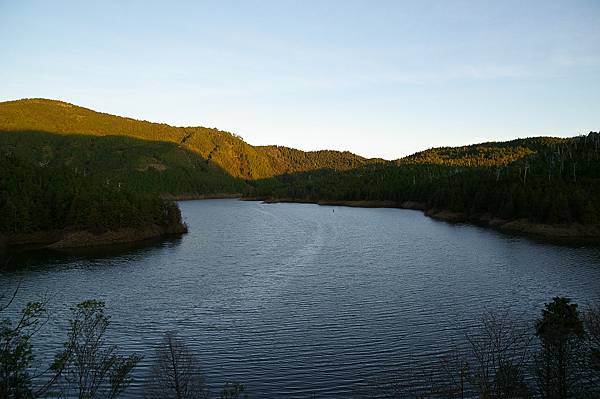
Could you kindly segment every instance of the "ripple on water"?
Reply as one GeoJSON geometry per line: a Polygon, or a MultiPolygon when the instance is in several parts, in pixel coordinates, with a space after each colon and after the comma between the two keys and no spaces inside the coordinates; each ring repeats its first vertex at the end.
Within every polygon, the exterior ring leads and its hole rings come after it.
{"type": "Polygon", "coordinates": [[[47,294],[55,317],[35,341],[42,354],[40,361],[49,360],[62,343],[68,306],[90,297],[105,300],[112,319],[110,339],[125,351],[145,354],[127,396],[138,397],[152,360],[153,349],[165,331],[177,331],[198,354],[210,385],[216,388],[226,381],[241,380],[255,397],[346,397],[369,381],[418,362],[432,362],[449,354],[454,347],[464,345],[464,332],[485,310],[508,309],[535,319],[542,305],[556,295],[566,295],[583,304],[600,300],[600,250],[589,248],[568,248],[542,244],[472,226],[447,224],[424,217],[420,212],[406,210],[323,207],[307,204],[267,204],[232,200],[182,201],[181,207],[190,232],[181,239],[117,254],[54,257],[26,254],[11,259],[21,267],[0,272],[0,290],[7,290],[21,278],[20,303],[47,294]]]}

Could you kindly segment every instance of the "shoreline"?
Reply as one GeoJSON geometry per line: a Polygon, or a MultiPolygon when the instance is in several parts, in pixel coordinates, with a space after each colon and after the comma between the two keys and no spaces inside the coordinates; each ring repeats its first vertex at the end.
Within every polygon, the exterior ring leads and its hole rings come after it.
{"type": "Polygon", "coordinates": [[[433,219],[453,223],[465,223],[490,228],[506,234],[513,234],[535,238],[548,242],[557,244],[600,244],[600,226],[594,225],[583,225],[578,223],[564,224],[546,224],[532,222],[526,219],[513,219],[509,220],[496,217],[488,213],[471,215],[444,209],[429,208],[426,204],[413,201],[401,202],[382,200],[300,200],[289,198],[247,197],[240,199],[250,201],[262,201],[269,204],[276,203],[301,203],[314,204],[322,206],[339,206],[369,208],[390,208],[416,210],[422,211],[424,215],[433,219]]]}
{"type": "Polygon", "coordinates": [[[177,195],[163,194],[161,196],[162,199],[176,201],[206,200],[211,199],[239,199],[243,198],[243,194],[239,193],[234,193],[230,194],[224,193],[219,193],[215,194],[181,194],[177,195]]]}
{"type": "MultiPolygon", "coordinates": [[[[412,201],[399,202],[387,200],[316,200],[285,198],[257,197],[245,197],[239,194],[225,194],[193,195],[187,194],[176,196],[163,196],[174,201],[183,201],[221,199],[237,199],[243,201],[261,201],[268,204],[283,203],[292,203],[313,204],[321,206],[338,206],[364,208],[387,208],[416,210],[433,219],[450,223],[464,223],[492,229],[503,233],[524,236],[555,244],[590,244],[596,246],[600,244],[600,226],[575,223],[568,224],[545,224],[532,222],[526,219],[514,219],[510,220],[498,218],[490,214],[467,214],[444,209],[430,208],[424,203],[412,201]]],[[[183,222],[172,226],[163,226],[153,225],[142,228],[125,228],[97,233],[86,230],[61,230],[14,234],[10,236],[0,234],[0,250],[15,249],[48,249],[52,250],[91,249],[137,243],[186,234],[189,230],[183,222]]]]}
{"type": "Polygon", "coordinates": [[[30,249],[34,250],[39,249],[61,250],[78,249],[93,249],[103,247],[107,247],[125,244],[130,244],[172,236],[178,236],[187,233],[188,229],[186,225],[182,223],[178,223],[170,226],[151,225],[143,228],[125,228],[97,233],[86,230],[69,230],[41,231],[29,233],[22,233],[6,236],[0,234],[0,250],[5,249],[30,249]]]}

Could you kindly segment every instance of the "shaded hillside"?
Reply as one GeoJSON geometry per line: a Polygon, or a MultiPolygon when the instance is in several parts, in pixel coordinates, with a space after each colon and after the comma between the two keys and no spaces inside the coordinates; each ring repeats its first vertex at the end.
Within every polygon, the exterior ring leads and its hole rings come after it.
{"type": "Polygon", "coordinates": [[[221,169],[192,152],[174,143],[143,140],[121,136],[107,136],[61,135],[38,132],[7,132],[0,134],[0,157],[12,157],[36,168],[30,172],[43,173],[46,169],[55,170],[64,170],[83,179],[99,182],[103,185],[135,192],[178,195],[203,195],[244,192],[247,186],[243,180],[231,177],[221,169]]]}
{"type": "Polygon", "coordinates": [[[154,237],[170,233],[181,233],[185,230],[178,207],[175,203],[161,199],[157,194],[137,193],[109,182],[99,176],[86,176],[72,172],[71,168],[60,165],[55,166],[50,163],[42,166],[10,155],[2,155],[0,161],[0,246],[7,244],[51,244],[64,238],[64,234],[72,232],[88,232],[90,243],[72,242],[73,246],[97,244],[97,235],[127,229],[130,236],[121,236],[118,241],[133,241],[132,235],[137,235],[142,231],[150,229],[149,233],[144,233],[144,238],[154,237]]]}
{"type": "MultiPolygon", "coordinates": [[[[251,146],[235,135],[215,129],[175,127],[103,114],[62,102],[47,100],[20,100],[0,104],[0,155],[5,159],[13,159],[13,165],[23,165],[28,180],[34,182],[53,174],[65,174],[65,179],[74,179],[76,192],[88,191],[97,194],[95,201],[99,200],[102,189],[137,194],[201,196],[232,194],[306,201],[386,201],[396,204],[410,201],[431,212],[444,209],[474,219],[528,220],[535,223],[600,226],[600,135],[596,133],[567,139],[540,137],[453,147],[432,148],[395,161],[369,160],[348,152],[328,151],[307,152],[279,146],[251,146]]],[[[19,203],[19,196],[33,198],[43,185],[29,184],[21,193],[18,181],[4,177],[10,186],[2,206],[19,203]]],[[[46,199],[40,203],[48,207],[61,207],[46,199]]],[[[36,208],[36,201],[28,199],[25,203],[36,208]]],[[[58,187],[67,183],[57,180],[58,187]]],[[[58,194],[53,200],[62,201],[58,194]]]]}
{"type": "Polygon", "coordinates": [[[589,135],[565,139],[543,138],[523,139],[505,143],[490,143],[457,148],[442,148],[425,151],[392,163],[366,165],[351,171],[337,172],[325,170],[281,176],[253,182],[255,196],[315,201],[330,200],[369,200],[401,202],[412,201],[422,203],[425,209],[443,209],[468,215],[488,215],[509,220],[523,218],[535,222],[554,224],[582,223],[588,225],[597,225],[600,221],[600,133],[590,133],[589,135]]]}
{"type": "Polygon", "coordinates": [[[173,127],[168,125],[136,120],[97,112],[70,104],[58,101],[41,99],[27,99],[0,103],[0,131],[35,131],[68,135],[107,136],[124,136],[147,140],[174,143],[197,154],[210,164],[221,168],[231,176],[246,179],[266,178],[285,173],[292,173],[327,168],[338,170],[348,170],[364,164],[365,159],[349,152],[327,151],[306,152],[282,147],[255,147],[248,144],[236,135],[215,129],[200,127],[173,127]]]}
{"type": "Polygon", "coordinates": [[[247,179],[321,168],[348,169],[362,165],[366,160],[353,154],[333,151],[304,152],[283,147],[253,147],[234,135],[214,129],[201,128],[180,128],[103,114],[62,102],[46,100],[20,100],[0,104],[0,231],[0,246],[25,244],[34,245],[72,246],[104,244],[138,240],[184,231],[176,204],[161,198],[165,196],[186,197],[216,196],[247,193],[247,179]]]}

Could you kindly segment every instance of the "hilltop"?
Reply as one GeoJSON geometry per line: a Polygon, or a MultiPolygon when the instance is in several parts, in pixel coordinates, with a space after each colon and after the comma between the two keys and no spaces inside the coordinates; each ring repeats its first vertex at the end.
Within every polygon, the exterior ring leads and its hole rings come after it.
{"type": "MultiPolygon", "coordinates": [[[[266,178],[287,173],[293,173],[325,168],[336,170],[349,170],[371,161],[349,152],[329,151],[313,151],[307,152],[280,146],[252,146],[234,134],[216,129],[203,127],[176,127],[102,113],[60,101],[43,99],[25,99],[0,103],[0,131],[9,132],[40,132],[70,136],[118,136],[150,141],[170,143],[196,154],[209,166],[223,171],[230,177],[248,180],[266,178]]],[[[176,158],[180,161],[183,157],[180,153],[165,159],[150,160],[149,164],[163,161],[163,167],[169,167],[168,161],[176,158]]],[[[176,151],[174,146],[170,151],[176,151]]]]}

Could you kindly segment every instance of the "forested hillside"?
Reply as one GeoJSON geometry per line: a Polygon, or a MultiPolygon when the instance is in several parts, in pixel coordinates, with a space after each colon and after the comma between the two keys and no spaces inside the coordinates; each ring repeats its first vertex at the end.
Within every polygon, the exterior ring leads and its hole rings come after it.
{"type": "Polygon", "coordinates": [[[86,231],[96,233],[132,228],[140,230],[158,226],[160,231],[169,229],[182,230],[179,212],[175,204],[162,198],[167,197],[195,197],[246,194],[249,188],[246,180],[288,173],[325,168],[344,170],[355,168],[365,163],[365,159],[347,152],[326,151],[306,152],[278,146],[253,147],[231,133],[200,127],[182,128],[104,114],[58,101],[35,99],[0,103],[0,246],[9,237],[55,231],[86,231]]]}
{"type": "Polygon", "coordinates": [[[421,164],[432,164],[459,167],[492,166],[503,166],[533,154],[539,151],[543,151],[549,146],[563,142],[563,139],[548,137],[540,137],[536,138],[518,139],[505,142],[491,142],[465,146],[461,147],[444,147],[434,148],[417,153],[395,161],[398,165],[421,164]]]}
{"type": "Polygon", "coordinates": [[[142,140],[124,136],[102,136],[64,135],[27,131],[16,132],[0,133],[0,155],[15,158],[30,165],[34,165],[41,171],[48,169],[63,169],[86,180],[98,181],[110,187],[116,187],[133,192],[180,195],[206,195],[226,193],[243,193],[248,185],[241,179],[232,177],[218,167],[192,152],[173,143],[156,141],[142,140]]]}
{"type": "Polygon", "coordinates": [[[394,203],[414,202],[426,210],[447,210],[465,215],[510,220],[524,219],[535,223],[600,226],[600,135],[596,133],[565,139],[542,137],[455,147],[432,148],[395,161],[363,158],[349,152],[325,151],[306,152],[279,146],[251,146],[234,134],[201,127],[175,127],[104,114],[58,101],[33,99],[0,103],[0,186],[1,232],[8,234],[39,229],[79,227],[100,230],[161,220],[161,210],[168,206],[158,196],[182,196],[233,195],[301,201],[386,201],[394,203]]]}
{"type": "Polygon", "coordinates": [[[198,155],[209,165],[219,167],[232,177],[247,179],[267,178],[285,173],[291,173],[326,168],[341,170],[351,169],[366,163],[365,159],[349,152],[327,151],[306,152],[278,146],[256,147],[249,145],[236,135],[215,129],[200,127],[173,127],[168,125],[136,120],[97,112],[70,104],[58,101],[41,99],[27,99],[0,103],[0,132],[19,131],[33,131],[72,136],[125,136],[145,140],[173,143],[198,155]]]}
{"type": "Polygon", "coordinates": [[[3,154],[0,159],[0,242],[3,234],[8,235],[65,230],[98,233],[126,228],[137,228],[158,227],[167,230],[181,227],[181,218],[178,207],[175,203],[161,199],[158,195],[145,193],[136,193],[98,176],[86,176],[74,173],[69,167],[46,165],[42,166],[12,156],[3,154]]]}
{"type": "Polygon", "coordinates": [[[422,203],[426,209],[445,209],[470,215],[485,213],[505,219],[525,218],[537,222],[554,224],[567,223],[598,224],[600,220],[600,133],[566,139],[546,138],[522,139],[504,143],[488,143],[464,147],[431,149],[399,160],[393,163],[374,164],[343,172],[326,170],[286,175],[254,182],[254,195],[259,196],[313,201],[320,200],[377,200],[401,202],[414,201],[422,203]]]}

